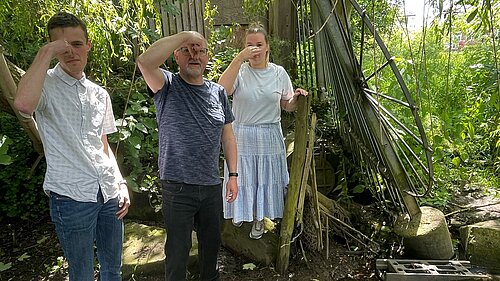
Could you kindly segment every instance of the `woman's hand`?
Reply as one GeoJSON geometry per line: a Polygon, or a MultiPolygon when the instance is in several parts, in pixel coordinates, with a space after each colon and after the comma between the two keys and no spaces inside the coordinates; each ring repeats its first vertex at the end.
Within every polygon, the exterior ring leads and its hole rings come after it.
{"type": "Polygon", "coordinates": [[[248,46],[245,48],[237,55],[236,59],[240,61],[242,63],[256,56],[260,53],[260,48],[255,46],[248,46]]]}
{"type": "Polygon", "coordinates": [[[308,94],[309,93],[305,90],[300,88],[297,88],[294,93],[294,97],[296,97],[301,95],[303,96],[307,96],[308,94]]]}

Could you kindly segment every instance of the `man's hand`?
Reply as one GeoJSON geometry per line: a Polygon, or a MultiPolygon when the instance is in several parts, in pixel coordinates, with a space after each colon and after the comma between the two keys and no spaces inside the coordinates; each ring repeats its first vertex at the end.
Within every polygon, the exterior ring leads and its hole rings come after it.
{"type": "Polygon", "coordinates": [[[121,183],[120,185],[119,183],[119,206],[120,210],[116,213],[118,217],[118,219],[123,219],[128,212],[128,209],[130,205],[130,199],[127,186],[125,183],[121,183]]]}
{"type": "Polygon", "coordinates": [[[65,39],[61,39],[59,40],[53,41],[45,45],[44,47],[49,49],[52,55],[52,58],[54,58],[58,55],[67,53],[71,56],[73,51],[71,44],[65,39]]]}
{"type": "Polygon", "coordinates": [[[229,179],[226,185],[226,200],[229,204],[230,203],[234,202],[237,197],[238,191],[237,178],[235,177],[229,177],[229,179]]]}

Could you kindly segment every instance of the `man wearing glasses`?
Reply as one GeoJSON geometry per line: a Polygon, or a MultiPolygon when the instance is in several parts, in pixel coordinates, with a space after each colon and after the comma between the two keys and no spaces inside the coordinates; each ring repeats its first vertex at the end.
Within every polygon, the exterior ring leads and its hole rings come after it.
{"type": "Polygon", "coordinates": [[[184,31],[173,35],[162,38],[155,42],[137,59],[137,63],[152,95],[156,108],[159,133],[159,165],[163,204],[162,208],[167,236],[165,245],[166,263],[166,280],[173,281],[186,280],[186,270],[191,242],[191,231],[195,228],[199,244],[198,252],[200,269],[200,280],[220,280],[217,264],[217,257],[221,242],[220,231],[222,212],[222,185],[219,170],[219,158],[221,142],[229,171],[234,174],[227,184],[227,191],[224,197],[226,201],[233,202],[237,195],[237,154],[236,143],[231,124],[234,120],[224,88],[218,84],[203,78],[203,74],[208,61],[207,40],[200,34],[193,31],[184,31]],[[179,68],[179,73],[173,73],[160,67],[172,53],[179,68]]]}

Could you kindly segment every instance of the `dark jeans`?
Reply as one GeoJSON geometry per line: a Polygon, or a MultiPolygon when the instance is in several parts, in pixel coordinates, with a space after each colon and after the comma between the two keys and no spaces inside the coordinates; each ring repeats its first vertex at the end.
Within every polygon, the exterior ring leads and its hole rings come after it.
{"type": "Polygon", "coordinates": [[[166,181],[162,181],[162,195],[163,203],[162,208],[167,236],[165,247],[166,260],[165,275],[167,281],[181,281],[186,280],[186,271],[189,254],[192,245],[191,234],[194,228],[196,230],[198,241],[198,252],[200,272],[200,280],[204,281],[219,280],[219,273],[217,263],[217,258],[221,242],[221,231],[220,233],[222,210],[222,188],[221,184],[212,186],[192,185],[181,183],[175,183],[166,181]]]}

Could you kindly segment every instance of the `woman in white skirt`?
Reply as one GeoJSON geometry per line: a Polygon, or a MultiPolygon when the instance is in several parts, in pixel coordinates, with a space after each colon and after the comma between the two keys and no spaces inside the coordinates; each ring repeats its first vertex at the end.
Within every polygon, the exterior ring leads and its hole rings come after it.
{"type": "Polygon", "coordinates": [[[225,168],[225,182],[230,177],[238,177],[239,193],[234,203],[224,203],[224,219],[232,219],[233,225],[240,226],[244,222],[254,222],[249,236],[254,239],[260,239],[264,231],[263,220],[265,216],[272,220],[283,217],[284,197],[289,179],[284,141],[280,123],[281,119],[281,109],[291,112],[297,108],[297,95],[307,95],[306,91],[302,89],[294,90],[290,79],[284,68],[269,61],[269,42],[267,33],[261,25],[252,25],[247,30],[245,40],[245,48],[236,56],[220,78],[219,82],[226,90],[229,95],[233,95],[233,111],[235,118],[233,126],[238,148],[238,173],[229,173],[225,168]]]}

